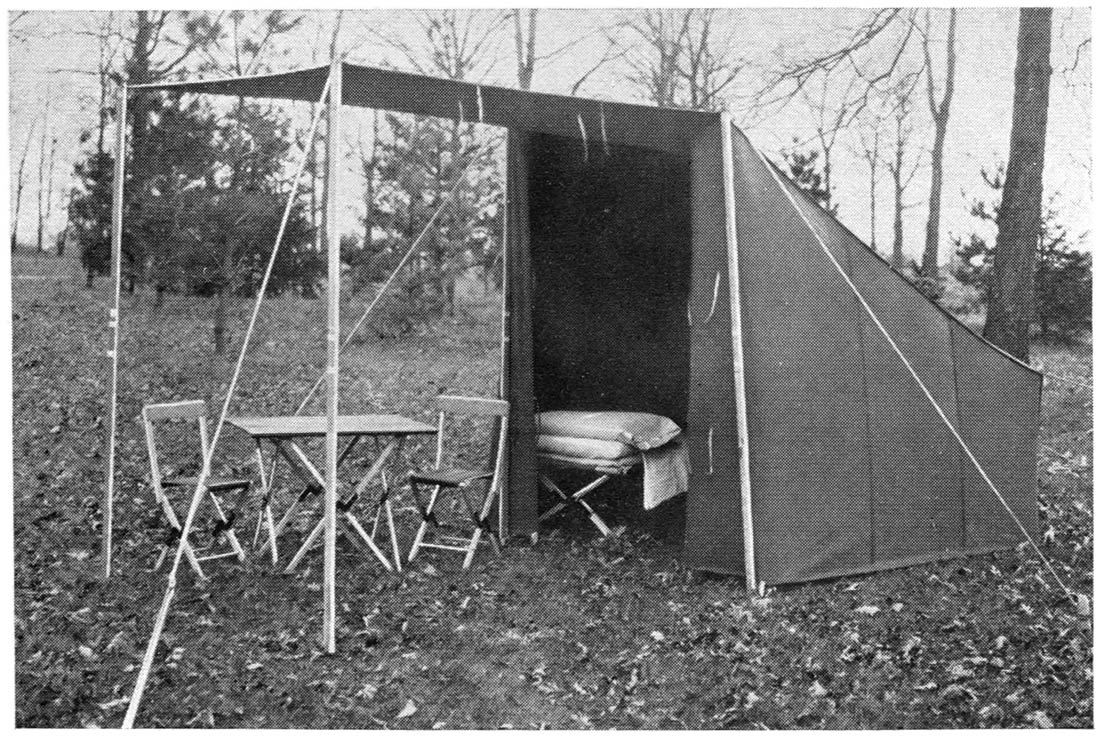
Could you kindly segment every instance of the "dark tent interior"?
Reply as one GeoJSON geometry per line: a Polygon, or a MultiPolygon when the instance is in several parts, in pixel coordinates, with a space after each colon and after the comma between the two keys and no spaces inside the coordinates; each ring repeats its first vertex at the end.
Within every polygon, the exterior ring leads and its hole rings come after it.
{"type": "Polygon", "coordinates": [[[532,136],[529,164],[529,233],[532,278],[533,364],[534,396],[537,410],[630,410],[667,416],[686,429],[689,370],[689,333],[687,313],[692,248],[690,159],[686,155],[640,147],[590,142],[590,150],[580,139],[543,134],[532,136]]]}
{"type": "Polygon", "coordinates": [[[535,137],[530,175],[530,242],[533,278],[534,389],[538,409],[625,409],[661,414],[685,426],[689,349],[686,304],[689,286],[691,245],[689,161],[673,154],[628,146],[611,146],[609,154],[586,155],[581,141],[545,135],[535,137]]]}

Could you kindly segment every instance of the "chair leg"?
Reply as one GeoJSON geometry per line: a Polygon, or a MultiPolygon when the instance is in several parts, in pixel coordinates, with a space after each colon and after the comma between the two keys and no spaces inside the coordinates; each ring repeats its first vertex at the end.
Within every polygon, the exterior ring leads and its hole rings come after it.
{"type": "Polygon", "coordinates": [[[478,547],[483,530],[481,527],[476,527],[466,552],[462,567],[465,570],[469,568],[473,560],[478,547]]]}
{"type": "MultiPolygon", "coordinates": [[[[480,512],[480,520],[483,525],[487,525],[492,510],[500,492],[493,479],[489,485],[487,494],[480,512]]],[[[488,526],[487,529],[490,540],[497,556],[501,556],[501,546],[497,532],[488,526]]]]}
{"type": "Polygon", "coordinates": [[[494,532],[489,529],[486,522],[496,494],[496,489],[492,481],[488,483],[488,490],[480,509],[477,513],[468,496],[467,487],[461,486],[460,491],[465,507],[474,526],[474,530],[467,550],[462,568],[467,569],[471,565],[485,529],[497,555],[501,555],[501,550],[494,532]]]}
{"type": "Polygon", "coordinates": [[[235,531],[233,530],[232,523],[227,517],[224,512],[218,496],[212,491],[208,490],[209,497],[214,507],[216,514],[224,527],[222,531],[228,540],[233,551],[239,561],[245,562],[245,553],[237,538],[235,531]]]}
{"type": "Polygon", "coordinates": [[[412,562],[421,547],[426,534],[431,520],[436,522],[433,516],[433,509],[436,503],[441,490],[441,486],[435,486],[430,496],[429,505],[423,506],[422,499],[419,486],[412,482],[410,486],[413,492],[416,504],[422,517],[422,521],[415,535],[414,541],[407,560],[412,562]]]}
{"type": "MultiPolygon", "coordinates": [[[[202,580],[206,580],[207,578],[190,543],[184,541],[184,554],[197,576],[202,580]]],[[[180,532],[182,527],[172,507],[167,495],[163,495],[161,499],[163,511],[173,530],[180,532]]],[[[160,567],[167,555],[169,546],[166,546],[164,555],[160,556],[154,570],[160,567]]]]}

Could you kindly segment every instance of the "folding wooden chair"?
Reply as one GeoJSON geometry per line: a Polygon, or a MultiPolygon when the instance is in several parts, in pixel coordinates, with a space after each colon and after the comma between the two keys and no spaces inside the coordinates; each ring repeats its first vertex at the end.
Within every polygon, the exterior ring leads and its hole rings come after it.
{"type": "Polygon", "coordinates": [[[439,408],[436,461],[433,469],[415,471],[408,478],[422,519],[409,555],[409,560],[413,560],[421,548],[434,548],[465,553],[463,568],[468,569],[485,532],[496,552],[500,554],[500,544],[496,533],[488,522],[502,483],[507,427],[508,404],[505,400],[442,395],[437,398],[439,408]],[[498,419],[498,431],[492,454],[493,461],[489,468],[474,469],[443,465],[446,417],[455,415],[498,419]],[[472,527],[471,533],[464,536],[446,535],[437,530],[446,527],[437,519],[434,510],[444,492],[457,490],[472,527]],[[477,507],[469,496],[468,490],[474,483],[487,481],[487,490],[481,505],[477,507]],[[426,505],[423,500],[422,485],[433,487],[426,505]],[[431,525],[435,530],[434,542],[424,541],[431,525]]]}
{"type": "MultiPolygon", "coordinates": [[[[150,461],[151,481],[155,496],[169,524],[169,530],[154,568],[155,571],[163,564],[172,545],[178,541],[182,532],[182,524],[166,492],[174,488],[183,488],[186,492],[194,489],[199,480],[195,477],[163,475],[155,435],[155,424],[164,421],[197,421],[201,453],[206,455],[209,447],[208,422],[205,401],[195,400],[171,403],[151,404],[143,408],[142,415],[150,461]]],[[[251,481],[246,479],[211,477],[206,482],[206,496],[213,507],[214,520],[210,530],[211,544],[204,550],[198,550],[189,542],[185,542],[185,556],[199,577],[206,578],[200,562],[234,556],[244,562],[245,554],[233,528],[236,516],[251,488],[251,481]],[[235,491],[239,493],[234,507],[227,515],[219,495],[235,491]],[[230,550],[217,553],[205,553],[213,547],[221,536],[225,538],[230,550]]]]}

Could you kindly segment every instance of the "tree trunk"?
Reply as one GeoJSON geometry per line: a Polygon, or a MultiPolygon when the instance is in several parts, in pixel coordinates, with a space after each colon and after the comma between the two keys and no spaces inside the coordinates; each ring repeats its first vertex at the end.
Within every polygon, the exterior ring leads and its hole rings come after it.
{"type": "Polygon", "coordinates": [[[894,228],[892,258],[892,266],[896,271],[901,272],[904,266],[903,247],[904,236],[903,219],[903,196],[904,188],[901,181],[901,175],[897,172],[894,183],[894,228]]]}
{"type": "MultiPolygon", "coordinates": [[[[132,95],[127,106],[131,129],[129,140],[131,145],[131,161],[128,171],[132,184],[129,194],[130,201],[141,200],[145,190],[145,182],[149,175],[147,143],[150,112],[150,95],[132,95]]],[[[151,58],[154,41],[155,23],[148,11],[137,11],[135,36],[131,56],[126,67],[128,85],[151,82],[151,58]]],[[[134,263],[129,290],[133,291],[134,280],[145,278],[147,270],[143,246],[138,239],[131,239],[130,248],[134,250],[134,263]]]]}
{"type": "Polygon", "coordinates": [[[876,251],[876,178],[877,156],[875,150],[875,155],[870,161],[869,203],[870,211],[870,248],[876,251]]]}
{"type": "Polygon", "coordinates": [[[29,150],[29,147],[34,131],[33,123],[27,137],[18,168],[14,208],[12,220],[11,241],[11,246],[13,253],[16,249],[18,244],[18,222],[20,211],[22,193],[24,186],[23,177],[25,165],[29,150]]]}
{"type": "Polygon", "coordinates": [[[55,165],[56,149],[58,140],[55,135],[51,141],[45,189],[46,200],[44,221],[48,227],[52,215],[53,193],[53,188],[55,165]]]}
{"type": "Polygon", "coordinates": [[[923,275],[935,281],[939,278],[938,268],[941,209],[941,198],[943,179],[943,152],[946,129],[945,122],[941,123],[937,120],[936,129],[931,156],[931,181],[929,195],[929,212],[925,234],[925,242],[921,270],[923,275]]]}
{"type": "Polygon", "coordinates": [[[938,267],[940,231],[941,201],[943,181],[943,161],[944,147],[949,119],[951,101],[953,96],[956,57],[955,46],[956,10],[951,8],[946,46],[946,78],[941,102],[936,103],[934,76],[928,45],[928,37],[924,38],[925,65],[927,74],[929,105],[935,129],[931,158],[931,182],[929,196],[929,213],[926,226],[925,241],[921,270],[923,275],[937,283],[940,277],[938,267]]]}
{"type": "Polygon", "coordinates": [[[44,178],[47,158],[46,149],[47,134],[50,117],[50,103],[48,98],[43,116],[43,127],[40,144],[38,176],[37,180],[38,186],[37,206],[38,204],[37,219],[36,249],[40,254],[43,250],[43,240],[45,213],[44,196],[48,199],[49,195],[46,191],[44,178]]]}
{"type": "Polygon", "coordinates": [[[517,62],[517,76],[520,89],[529,91],[534,76],[536,59],[535,51],[538,8],[529,8],[528,13],[528,29],[526,34],[522,21],[522,9],[515,9],[513,15],[515,27],[515,47],[517,62]]]}
{"type": "Polygon", "coordinates": [[[1034,266],[1040,228],[1043,171],[1049,98],[1051,31],[1052,8],[1022,8],[1020,14],[1012,121],[1007,172],[997,222],[997,232],[987,318],[983,336],[1015,356],[1025,360],[1029,357],[1030,329],[1034,304],[1034,266]]]}
{"type": "Polygon", "coordinates": [[[226,306],[228,286],[226,284],[222,284],[219,289],[217,295],[215,318],[213,330],[214,346],[215,353],[220,356],[224,353],[225,349],[226,317],[227,308],[226,306]]]}
{"type": "Polygon", "coordinates": [[[224,243],[217,296],[215,318],[213,330],[215,349],[216,355],[223,355],[228,338],[227,333],[228,303],[233,287],[234,263],[234,254],[237,243],[229,242],[224,243]]]}
{"type": "Polygon", "coordinates": [[[903,125],[903,118],[899,115],[897,121],[897,139],[893,162],[889,167],[893,179],[894,197],[894,223],[892,257],[892,267],[900,273],[904,268],[903,245],[904,238],[903,217],[904,204],[903,199],[905,187],[904,161],[905,155],[905,129],[903,125]]]}

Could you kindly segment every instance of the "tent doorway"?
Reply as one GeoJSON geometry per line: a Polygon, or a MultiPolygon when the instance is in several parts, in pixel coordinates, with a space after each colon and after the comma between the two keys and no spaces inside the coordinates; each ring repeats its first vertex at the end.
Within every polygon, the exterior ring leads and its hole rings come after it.
{"type": "Polygon", "coordinates": [[[629,410],[661,414],[685,427],[689,370],[689,330],[687,318],[691,254],[690,163],[671,153],[630,146],[612,146],[587,153],[581,140],[544,135],[534,137],[530,182],[530,242],[533,283],[534,391],[537,410],[629,410]]]}
{"type": "MultiPolygon", "coordinates": [[[[529,177],[530,256],[533,279],[533,365],[535,410],[623,410],[661,414],[686,428],[690,350],[687,303],[691,281],[691,174],[689,157],[644,147],[609,145],[550,135],[537,135],[532,138],[529,177]]],[[[600,495],[607,505],[623,499],[618,513],[630,514],[639,507],[638,495],[618,491],[600,495]]],[[[629,488],[640,481],[616,480],[615,486],[629,488]]]]}

